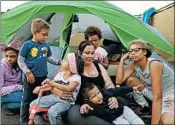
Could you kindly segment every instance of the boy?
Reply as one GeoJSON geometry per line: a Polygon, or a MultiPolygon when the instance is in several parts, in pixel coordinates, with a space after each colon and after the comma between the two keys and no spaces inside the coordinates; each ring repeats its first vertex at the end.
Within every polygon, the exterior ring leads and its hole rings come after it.
{"type": "Polygon", "coordinates": [[[85,31],[84,33],[85,35],[85,39],[93,42],[95,48],[94,59],[100,61],[105,68],[108,68],[109,61],[108,60],[108,56],[107,56],[108,54],[106,50],[99,46],[100,44],[100,40],[102,37],[101,30],[97,27],[93,26],[89,26],[85,31]]]}
{"type": "Polygon", "coordinates": [[[115,124],[144,124],[144,123],[129,107],[125,106],[124,107],[118,98],[118,108],[112,109],[110,109],[108,105],[108,101],[109,97],[114,96],[121,94],[124,94],[137,90],[138,85],[136,88],[134,88],[127,86],[118,88],[114,88],[106,89],[99,90],[97,86],[96,86],[92,83],[90,83],[85,86],[84,91],[85,104],[87,105],[85,109],[87,110],[88,108],[88,112],[83,112],[84,109],[80,109],[80,113],[83,115],[94,115],[103,119],[109,122],[113,122],[115,124]]]}
{"type": "Polygon", "coordinates": [[[51,56],[52,54],[49,45],[45,41],[48,37],[50,27],[48,23],[42,19],[41,18],[37,18],[32,21],[31,27],[31,31],[33,35],[33,36],[32,40],[25,41],[21,49],[19,54],[18,61],[19,66],[22,70],[25,75],[24,78],[23,82],[24,86],[24,91],[21,108],[21,121],[22,123],[26,123],[28,122],[29,112],[29,108],[30,102],[37,98],[37,95],[35,95],[31,92],[35,89],[34,88],[41,85],[41,82],[47,78],[48,71],[47,70],[47,61],[51,63],[56,65],[60,65],[60,61],[59,61],[55,59],[51,56]]]}

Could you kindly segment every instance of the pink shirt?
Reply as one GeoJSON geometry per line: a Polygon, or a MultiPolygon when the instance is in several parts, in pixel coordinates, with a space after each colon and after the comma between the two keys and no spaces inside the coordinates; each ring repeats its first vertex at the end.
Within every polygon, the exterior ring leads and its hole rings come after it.
{"type": "Polygon", "coordinates": [[[94,57],[95,60],[100,60],[98,61],[103,62],[104,58],[108,55],[107,51],[101,47],[97,47],[95,50],[94,57]]]}

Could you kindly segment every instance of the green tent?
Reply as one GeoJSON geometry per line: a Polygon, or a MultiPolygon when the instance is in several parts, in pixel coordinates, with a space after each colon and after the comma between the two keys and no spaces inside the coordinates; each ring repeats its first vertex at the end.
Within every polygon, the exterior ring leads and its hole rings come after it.
{"type": "MultiPolygon", "coordinates": [[[[7,44],[12,40],[13,40],[17,31],[25,26],[32,18],[45,14],[47,14],[64,13],[65,15],[63,19],[63,23],[61,27],[60,43],[59,46],[63,48],[66,48],[68,44],[67,38],[68,34],[68,28],[71,23],[70,22],[71,18],[73,14],[91,14],[96,16],[102,19],[106,23],[108,24],[114,33],[119,39],[124,46],[127,47],[130,41],[134,39],[141,38],[149,42],[150,45],[155,48],[156,51],[160,51],[171,57],[175,56],[174,55],[174,50],[173,46],[166,42],[162,39],[153,33],[150,29],[143,25],[141,21],[140,21],[135,17],[131,15],[119,8],[107,2],[103,1],[32,1],[21,5],[3,14],[2,15],[2,34],[1,43],[3,43],[7,44]]],[[[30,30],[30,29],[31,28],[27,27],[26,28],[30,30]]],[[[51,14],[50,17],[52,16],[51,14]]],[[[69,50],[68,48],[67,51],[69,50]]]]}

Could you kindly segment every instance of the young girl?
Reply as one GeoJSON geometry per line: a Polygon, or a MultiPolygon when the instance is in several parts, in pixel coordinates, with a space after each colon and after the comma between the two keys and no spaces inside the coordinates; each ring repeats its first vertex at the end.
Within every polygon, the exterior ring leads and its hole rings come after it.
{"type": "Polygon", "coordinates": [[[145,41],[141,39],[137,39],[132,41],[129,46],[129,50],[127,54],[122,57],[120,61],[116,78],[116,83],[120,84],[124,82],[129,85],[132,86],[138,85],[140,84],[145,85],[137,89],[140,91],[140,94],[134,93],[134,97],[137,102],[141,105],[144,106],[148,106],[148,105],[144,97],[148,98],[149,100],[153,101],[152,106],[152,117],[151,124],[159,124],[157,123],[161,122],[164,124],[174,124],[174,74],[173,70],[164,63],[159,60],[153,58],[149,58],[151,54],[150,48],[149,47],[145,41]],[[128,58],[130,58],[133,62],[133,63],[129,65],[125,71],[124,70],[124,61],[128,58]],[[133,76],[132,72],[135,72],[135,76],[133,76]]]}
{"type": "MultiPolygon", "coordinates": [[[[62,112],[67,110],[72,106],[70,105],[74,105],[77,95],[78,94],[81,82],[81,78],[80,77],[77,73],[77,67],[76,63],[75,54],[74,53],[70,53],[66,56],[68,56],[68,62],[66,61],[62,61],[61,66],[60,72],[55,76],[54,80],[50,81],[52,80],[47,79],[42,82],[42,86],[36,87],[33,92],[36,93],[38,93],[40,88],[44,88],[43,86],[48,87],[52,87],[52,91],[51,89],[52,94],[45,96],[41,97],[39,104],[40,107],[44,107],[49,108],[48,113],[49,120],[51,124],[57,124],[61,125],[63,124],[62,120],[61,115],[62,112]],[[60,90],[69,92],[73,92],[73,96],[71,97],[65,98],[61,98],[58,96],[57,95],[57,90],[60,90]]],[[[43,120],[37,116],[35,120],[35,123],[38,124],[43,124],[43,120]],[[40,121],[37,121],[37,119],[40,119],[40,121]]],[[[35,104],[36,104],[37,100],[36,98],[30,105],[31,106],[35,104]]]]}

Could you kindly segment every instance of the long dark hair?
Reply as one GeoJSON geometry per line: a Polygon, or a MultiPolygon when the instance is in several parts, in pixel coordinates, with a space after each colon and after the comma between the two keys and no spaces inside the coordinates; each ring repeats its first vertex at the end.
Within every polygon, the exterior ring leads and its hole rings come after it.
{"type": "Polygon", "coordinates": [[[77,54],[76,53],[77,57],[77,61],[78,73],[81,75],[84,71],[84,62],[82,58],[81,57],[81,56],[83,52],[87,45],[88,46],[94,46],[92,42],[87,40],[85,40],[81,42],[78,47],[77,54]]]}

